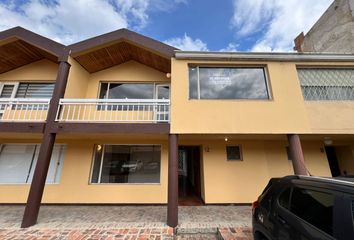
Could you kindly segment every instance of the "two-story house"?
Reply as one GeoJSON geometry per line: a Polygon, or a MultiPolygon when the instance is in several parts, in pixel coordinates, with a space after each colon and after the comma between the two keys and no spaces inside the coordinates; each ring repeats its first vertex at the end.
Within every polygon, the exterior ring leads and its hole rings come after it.
{"type": "Polygon", "coordinates": [[[255,200],[270,178],[293,174],[308,174],[320,176],[354,175],[354,55],[280,53],[237,53],[180,51],[165,44],[125,29],[120,30],[70,45],[65,46],[19,27],[0,32],[0,192],[0,203],[26,203],[22,226],[27,227],[36,223],[41,203],[52,204],[167,204],[167,224],[173,227],[178,224],[178,204],[229,204],[250,203],[255,200]]]}

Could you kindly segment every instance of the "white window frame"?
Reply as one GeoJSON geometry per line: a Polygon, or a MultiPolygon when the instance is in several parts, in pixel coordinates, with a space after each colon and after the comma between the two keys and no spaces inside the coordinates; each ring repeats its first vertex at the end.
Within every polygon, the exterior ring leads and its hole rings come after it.
{"type": "MultiPolygon", "coordinates": [[[[29,178],[32,172],[34,175],[36,164],[33,164],[39,160],[33,158],[38,156],[40,148],[40,144],[38,143],[1,143],[0,145],[0,149],[5,145],[33,145],[35,146],[33,156],[31,162],[31,166],[29,170],[28,168],[28,173],[26,177],[26,182],[20,183],[6,183],[0,182],[0,185],[29,185],[33,182],[28,182],[29,178]]],[[[60,148],[59,156],[57,161],[56,162],[57,166],[59,166],[59,164],[61,169],[60,172],[62,173],[66,150],[67,150],[67,144],[56,144],[53,146],[59,146],[60,148]]],[[[61,176],[56,176],[57,172],[58,172],[58,168],[56,168],[54,176],[54,181],[52,182],[46,182],[45,184],[53,185],[57,185],[60,184],[61,176]],[[57,177],[58,181],[56,182],[57,177]]]]}

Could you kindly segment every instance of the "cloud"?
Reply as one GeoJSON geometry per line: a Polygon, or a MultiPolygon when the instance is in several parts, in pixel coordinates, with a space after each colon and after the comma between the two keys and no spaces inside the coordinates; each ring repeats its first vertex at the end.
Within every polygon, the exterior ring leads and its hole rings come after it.
{"type": "Polygon", "coordinates": [[[163,0],[66,0],[42,0],[14,1],[6,0],[0,3],[0,31],[17,26],[21,26],[40,34],[65,44],[69,44],[75,42],[121,28],[141,29],[147,25],[149,20],[149,13],[152,11],[170,11],[179,4],[186,4],[186,1],[176,0],[165,1],[167,7],[163,8],[161,7],[157,8],[157,3],[163,0]]]}
{"type": "Polygon", "coordinates": [[[178,37],[169,39],[165,41],[164,42],[169,45],[173,46],[179,49],[186,51],[208,51],[207,44],[201,40],[197,38],[198,39],[193,39],[190,37],[185,33],[183,37],[178,37]]]}
{"type": "Polygon", "coordinates": [[[301,1],[297,0],[234,0],[234,13],[231,22],[232,29],[236,30],[236,38],[258,37],[258,40],[255,45],[249,50],[256,51],[291,51],[293,46],[293,40],[299,33],[303,31],[307,32],[319,18],[334,0],[313,0],[309,1],[305,0],[301,1]]]}
{"type": "Polygon", "coordinates": [[[219,50],[219,51],[224,52],[234,52],[238,51],[237,49],[239,46],[239,44],[231,43],[229,43],[227,47],[219,50]]]}

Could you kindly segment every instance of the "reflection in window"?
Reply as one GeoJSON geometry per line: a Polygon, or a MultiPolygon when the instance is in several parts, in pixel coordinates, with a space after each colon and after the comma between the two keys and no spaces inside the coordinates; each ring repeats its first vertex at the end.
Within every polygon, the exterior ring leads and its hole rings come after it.
{"type": "Polygon", "coordinates": [[[100,98],[103,99],[153,99],[154,97],[154,84],[136,83],[101,83],[100,98]]]}
{"type": "Polygon", "coordinates": [[[332,235],[333,231],[333,209],[335,197],[333,194],[295,187],[293,190],[290,203],[290,211],[296,215],[309,223],[314,226],[331,235],[332,235]]]}
{"type": "Polygon", "coordinates": [[[190,87],[189,85],[190,97],[192,99],[269,99],[265,75],[264,68],[260,67],[256,68],[230,68],[202,67],[189,67],[189,79],[190,87]]]}
{"type": "Polygon", "coordinates": [[[95,145],[95,151],[91,182],[92,183],[160,183],[160,163],[161,147],[157,145],[95,145]]]}

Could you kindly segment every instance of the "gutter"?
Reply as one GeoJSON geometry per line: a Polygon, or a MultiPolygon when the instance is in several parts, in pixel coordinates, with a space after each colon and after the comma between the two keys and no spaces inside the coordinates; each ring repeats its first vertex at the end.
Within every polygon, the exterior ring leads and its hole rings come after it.
{"type": "Polygon", "coordinates": [[[297,62],[301,61],[314,62],[354,62],[354,54],[318,53],[273,53],[251,52],[212,52],[190,51],[175,51],[175,58],[182,60],[205,60],[228,61],[235,61],[239,60],[246,61],[288,61],[297,62]]]}

